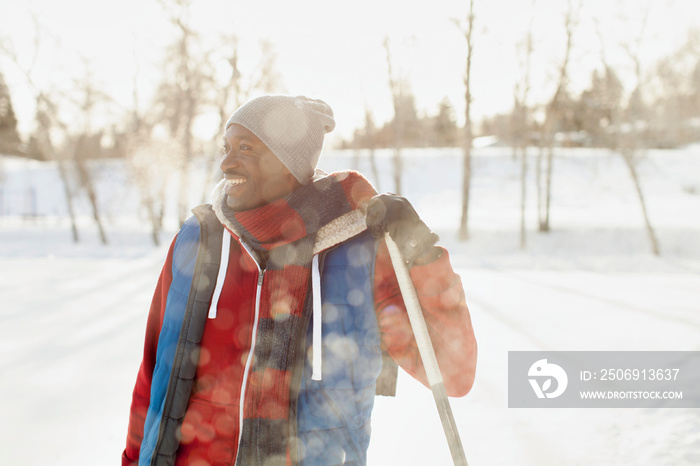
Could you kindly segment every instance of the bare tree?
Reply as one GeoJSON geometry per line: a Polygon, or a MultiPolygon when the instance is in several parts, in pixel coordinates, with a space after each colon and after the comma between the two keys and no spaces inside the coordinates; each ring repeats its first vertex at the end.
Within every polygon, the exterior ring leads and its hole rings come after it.
{"type": "MultiPolygon", "coordinates": [[[[613,124],[614,136],[611,147],[622,156],[634,185],[652,250],[653,255],[660,255],[660,246],[649,216],[642,186],[637,167],[639,162],[645,156],[645,148],[643,144],[644,135],[641,129],[643,121],[647,120],[644,114],[642,97],[643,93],[644,80],[642,68],[640,49],[645,36],[645,32],[651,4],[647,3],[642,16],[639,33],[632,43],[627,43],[622,45],[633,65],[636,84],[631,94],[625,112],[619,111],[613,113],[613,124]]],[[[598,28],[601,45],[601,54],[604,66],[609,69],[606,57],[602,34],[598,28]]]]}
{"type": "Polygon", "coordinates": [[[463,147],[463,175],[462,204],[460,224],[458,236],[460,240],[467,240],[469,237],[468,220],[472,171],[471,162],[471,153],[473,136],[472,132],[471,111],[472,94],[471,93],[471,68],[474,49],[474,39],[473,32],[475,16],[474,11],[474,0],[469,0],[469,9],[465,26],[458,21],[454,21],[462,33],[466,41],[467,49],[466,64],[464,77],[465,93],[465,117],[463,147]]]}
{"type": "MultiPolygon", "coordinates": [[[[223,37],[220,43],[225,44],[228,51],[224,52],[225,59],[221,61],[228,65],[225,83],[214,83],[215,91],[214,89],[213,105],[216,109],[219,120],[218,130],[211,139],[211,148],[218,148],[212,151],[212,154],[207,172],[207,181],[216,179],[220,174],[218,168],[223,127],[231,111],[236,108],[242,103],[243,93],[241,89],[242,85],[241,80],[241,73],[239,69],[239,41],[237,36],[233,35],[223,37]]],[[[205,182],[203,188],[203,193],[202,200],[205,202],[211,190],[211,183],[205,182]]]]}
{"type": "Polygon", "coordinates": [[[60,177],[62,181],[67,210],[71,224],[72,235],[74,242],[79,242],[80,238],[78,231],[74,203],[74,189],[64,157],[59,154],[52,140],[51,133],[57,128],[65,133],[68,126],[60,120],[57,102],[47,95],[56,95],[60,93],[42,91],[34,78],[34,69],[42,42],[42,36],[38,18],[34,15],[34,38],[32,58],[27,66],[23,65],[18,55],[9,43],[4,41],[0,42],[0,50],[16,67],[23,76],[30,90],[33,94],[35,102],[35,115],[36,131],[33,139],[36,145],[36,149],[42,153],[45,158],[56,161],[60,177]]]}
{"type": "Polygon", "coordinates": [[[353,148],[353,170],[361,170],[360,166],[363,149],[367,149],[370,166],[372,173],[372,181],[375,188],[378,192],[381,192],[378,168],[376,162],[375,152],[377,143],[376,138],[376,134],[377,130],[374,121],[373,113],[365,100],[365,113],[364,126],[355,130],[350,146],[353,148]]]}
{"type": "Polygon", "coordinates": [[[107,100],[106,96],[94,88],[89,62],[84,59],[85,73],[81,82],[77,83],[76,87],[80,89],[82,95],[78,103],[80,109],[83,115],[83,132],[74,139],[74,147],[73,158],[81,187],[85,190],[91,206],[92,214],[101,241],[105,246],[108,242],[102,220],[100,208],[94,183],[94,177],[88,165],[89,160],[100,154],[102,133],[95,133],[92,127],[93,109],[101,101],[107,100]]]}
{"type": "Polygon", "coordinates": [[[392,96],[392,101],[394,109],[394,119],[393,123],[394,129],[394,182],[396,194],[401,195],[402,159],[401,152],[403,144],[404,134],[403,113],[401,104],[403,100],[403,83],[399,81],[395,75],[393,67],[390,45],[388,36],[386,36],[383,43],[386,53],[389,88],[392,96]]]}
{"type": "Polygon", "coordinates": [[[375,144],[374,134],[376,129],[372,112],[366,102],[365,104],[365,127],[364,129],[369,151],[369,158],[372,172],[377,191],[381,193],[379,173],[376,161],[375,152],[375,144]]]}
{"type": "Polygon", "coordinates": [[[148,124],[144,123],[140,130],[133,130],[127,139],[126,158],[128,170],[138,189],[140,194],[141,203],[146,212],[147,217],[151,227],[151,238],[155,245],[160,245],[160,234],[163,230],[164,224],[166,193],[166,188],[172,175],[169,165],[169,160],[173,151],[177,151],[177,143],[172,141],[157,141],[152,138],[148,124]]]}
{"type": "Polygon", "coordinates": [[[529,112],[527,104],[530,90],[531,68],[531,60],[533,49],[532,27],[530,26],[524,40],[519,48],[523,49],[524,53],[518,55],[523,58],[520,63],[520,72],[517,78],[514,89],[514,106],[512,115],[513,149],[513,155],[520,158],[520,235],[520,248],[526,248],[526,231],[525,222],[527,175],[527,150],[529,143],[529,112]]]}
{"type": "Polygon", "coordinates": [[[675,51],[658,62],[652,69],[651,82],[645,86],[645,94],[649,97],[655,109],[653,113],[649,115],[651,132],[649,141],[657,147],[675,147],[697,141],[697,131],[692,123],[694,118],[700,117],[700,100],[698,99],[700,86],[700,30],[694,30],[689,32],[688,36],[684,44],[675,51]]]}
{"type": "Polygon", "coordinates": [[[125,164],[131,178],[139,192],[141,204],[145,211],[151,228],[151,239],[156,246],[160,244],[160,235],[164,226],[166,199],[166,188],[174,172],[173,167],[169,160],[172,153],[178,153],[179,145],[170,140],[164,141],[156,141],[153,136],[154,118],[150,118],[140,111],[140,101],[138,79],[140,68],[136,49],[134,49],[134,56],[135,70],[133,77],[132,100],[132,108],[126,133],[122,138],[123,153],[125,164]]]}
{"type": "Polygon", "coordinates": [[[40,92],[36,96],[36,136],[39,148],[49,159],[56,161],[60,177],[62,181],[67,208],[71,224],[72,234],[74,242],[79,242],[79,238],[74,203],[74,191],[73,184],[69,176],[68,169],[64,157],[58,153],[51,139],[52,128],[55,126],[62,126],[57,117],[57,108],[51,99],[47,98],[44,93],[40,92]]]}
{"type": "Polygon", "coordinates": [[[564,21],[566,38],[564,55],[558,69],[558,77],[555,92],[546,106],[545,117],[541,132],[540,145],[537,161],[536,171],[539,229],[545,232],[550,230],[550,212],[554,149],[554,138],[557,127],[562,118],[564,101],[567,96],[567,87],[569,79],[569,67],[574,33],[578,23],[578,14],[581,7],[581,3],[574,4],[573,0],[569,0],[567,12],[564,21]],[[545,164],[542,168],[543,159],[545,164]]]}
{"type": "Polygon", "coordinates": [[[268,40],[262,40],[259,42],[260,52],[260,59],[251,74],[246,91],[243,97],[246,99],[254,92],[258,90],[268,94],[276,91],[280,88],[282,80],[281,76],[277,69],[277,58],[278,56],[273,43],[268,40]]]}
{"type": "Polygon", "coordinates": [[[10,91],[5,81],[2,71],[0,69],[0,153],[19,155],[24,154],[21,145],[22,141],[17,130],[17,120],[14,111],[10,91]]]}
{"type": "Polygon", "coordinates": [[[205,98],[204,88],[211,80],[208,57],[202,51],[199,42],[199,35],[188,23],[190,16],[190,0],[160,0],[163,6],[170,22],[177,32],[177,38],[170,47],[165,59],[164,76],[158,91],[157,101],[161,107],[172,139],[179,142],[181,149],[171,154],[179,174],[177,214],[180,225],[186,220],[189,210],[189,199],[190,169],[195,150],[195,138],[193,134],[193,128],[196,117],[200,114],[205,98]]]}

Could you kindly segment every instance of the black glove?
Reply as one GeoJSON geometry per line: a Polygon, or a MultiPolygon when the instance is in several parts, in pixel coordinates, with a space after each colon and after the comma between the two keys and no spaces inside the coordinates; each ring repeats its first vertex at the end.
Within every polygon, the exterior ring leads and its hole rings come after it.
{"type": "Polygon", "coordinates": [[[369,202],[367,209],[366,223],[369,230],[376,238],[381,239],[387,231],[400,250],[407,263],[412,264],[420,257],[420,263],[428,263],[439,256],[440,250],[434,246],[439,239],[438,235],[432,232],[419,217],[415,210],[408,200],[395,194],[381,194],[373,197],[369,202]]]}

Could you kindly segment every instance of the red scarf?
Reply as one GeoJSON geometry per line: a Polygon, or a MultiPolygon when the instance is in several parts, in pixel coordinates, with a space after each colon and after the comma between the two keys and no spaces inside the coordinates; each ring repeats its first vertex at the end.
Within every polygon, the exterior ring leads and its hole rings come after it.
{"type": "Polygon", "coordinates": [[[296,403],[304,362],[306,334],[312,311],[312,294],[310,290],[313,250],[317,231],[334,220],[363,206],[376,192],[366,179],[356,172],[348,171],[326,176],[296,190],[286,197],[256,209],[239,212],[230,211],[224,200],[222,207],[223,213],[243,239],[255,250],[269,252],[269,259],[265,270],[252,366],[248,377],[244,405],[244,419],[237,461],[238,465],[267,464],[292,464],[289,438],[295,438],[296,403]]]}

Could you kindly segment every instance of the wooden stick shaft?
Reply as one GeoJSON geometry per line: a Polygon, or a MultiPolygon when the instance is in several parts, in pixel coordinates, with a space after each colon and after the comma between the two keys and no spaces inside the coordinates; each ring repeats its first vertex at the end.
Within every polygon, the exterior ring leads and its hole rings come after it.
{"type": "Polygon", "coordinates": [[[442,377],[423,313],[405,261],[398,247],[389,234],[385,234],[385,239],[396,275],[419,351],[438,410],[455,466],[468,466],[465,454],[445,389],[442,377]]]}

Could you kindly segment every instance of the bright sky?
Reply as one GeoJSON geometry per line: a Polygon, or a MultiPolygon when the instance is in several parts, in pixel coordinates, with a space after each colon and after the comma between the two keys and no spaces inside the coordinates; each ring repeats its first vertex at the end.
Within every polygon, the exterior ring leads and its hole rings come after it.
{"type": "MultiPolygon", "coordinates": [[[[244,73],[257,62],[261,38],[272,42],[278,55],[277,66],[286,92],[324,99],[334,108],[337,124],[336,136],[346,136],[363,123],[365,104],[371,108],[379,122],[391,119],[392,110],[383,37],[389,37],[396,74],[404,78],[415,95],[419,111],[434,113],[439,102],[446,96],[455,108],[459,122],[463,122],[466,43],[452,18],[466,19],[468,0],[436,0],[413,2],[402,0],[358,0],[339,2],[324,0],[250,0],[245,2],[226,0],[194,0],[191,19],[207,40],[214,40],[222,33],[235,33],[240,38],[241,66],[244,73]]],[[[42,86],[66,89],[85,72],[81,56],[90,60],[95,84],[127,108],[131,105],[134,70],[139,63],[142,100],[157,75],[158,61],[174,33],[156,0],[123,0],[119,2],[30,0],[23,2],[0,0],[0,38],[11,41],[26,66],[31,60],[34,29],[29,12],[37,14],[44,38],[35,76],[42,86]]],[[[564,54],[564,16],[568,3],[564,0],[475,0],[475,53],[472,71],[474,118],[507,110],[512,104],[513,87],[518,75],[517,42],[521,41],[530,25],[535,34],[533,100],[541,100],[553,91],[556,65],[564,54]]],[[[607,43],[606,52],[610,60],[622,67],[623,74],[631,72],[631,63],[621,52],[620,43],[631,43],[641,29],[643,14],[649,4],[649,17],[642,44],[644,64],[647,68],[656,58],[680,46],[686,39],[689,26],[700,27],[700,4],[695,0],[584,0],[575,37],[572,61],[572,88],[581,89],[589,83],[591,70],[601,61],[593,18],[597,18],[607,43]]],[[[10,86],[22,131],[32,128],[33,108],[22,78],[8,61],[0,59],[0,66],[10,86]]]]}

